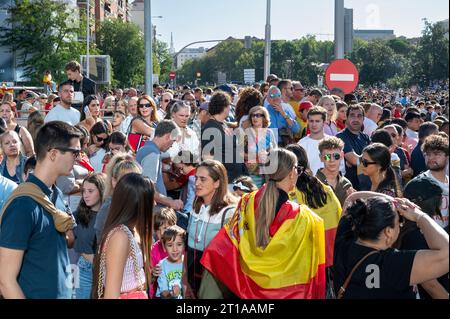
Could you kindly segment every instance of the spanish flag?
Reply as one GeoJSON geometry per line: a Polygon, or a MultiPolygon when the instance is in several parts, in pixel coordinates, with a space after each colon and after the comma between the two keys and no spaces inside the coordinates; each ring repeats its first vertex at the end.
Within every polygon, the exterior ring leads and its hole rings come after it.
{"type": "MultiPolygon", "coordinates": [[[[327,185],[322,184],[327,194],[326,204],[319,208],[309,208],[316,214],[323,219],[324,223],[325,231],[325,241],[326,263],[326,268],[333,265],[334,248],[334,244],[336,235],[337,227],[338,226],[342,211],[341,205],[339,201],[331,187],[327,185]]],[[[307,205],[307,201],[304,194],[297,190],[289,195],[290,200],[295,202],[301,204],[307,205]]]]}
{"type": "Polygon", "coordinates": [[[304,299],[325,298],[325,245],[323,220],[307,207],[288,201],[282,205],[274,220],[270,226],[269,231],[271,237],[268,244],[264,249],[256,246],[256,219],[258,215],[258,203],[264,188],[260,190],[243,196],[235,214],[210,243],[203,255],[201,262],[206,269],[230,289],[233,293],[241,298],[250,299],[284,299],[288,298],[304,299]]]}

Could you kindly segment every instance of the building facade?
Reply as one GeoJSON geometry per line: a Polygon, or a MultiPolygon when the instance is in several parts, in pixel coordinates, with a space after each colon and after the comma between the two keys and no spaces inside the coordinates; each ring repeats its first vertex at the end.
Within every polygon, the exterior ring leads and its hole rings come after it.
{"type": "Polygon", "coordinates": [[[396,37],[393,30],[354,30],[354,38],[358,38],[367,41],[378,39],[388,40],[396,38],[396,37]]]}

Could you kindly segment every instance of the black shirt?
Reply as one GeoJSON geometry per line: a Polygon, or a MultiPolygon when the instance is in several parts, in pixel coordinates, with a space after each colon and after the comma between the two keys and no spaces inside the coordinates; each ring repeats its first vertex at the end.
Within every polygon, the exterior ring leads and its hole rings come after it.
{"type": "MultiPolygon", "coordinates": [[[[93,94],[94,96],[96,93],[96,83],[92,80],[88,78],[83,76],[81,82],[73,81],[72,82],[75,92],[82,92],[85,98],[89,95],[93,94]]],[[[72,108],[73,107],[81,112],[82,104],[72,104],[72,108]]]]}
{"type": "MultiPolygon", "coordinates": [[[[404,235],[400,248],[406,250],[415,250],[430,249],[423,235],[418,227],[414,225],[414,227],[411,231],[404,235]]],[[[449,292],[449,272],[437,279],[440,284],[449,292]]],[[[421,285],[418,286],[421,299],[432,299],[432,298],[421,285]]]]}
{"type": "MultiPolygon", "coordinates": [[[[361,155],[363,150],[366,146],[370,144],[370,139],[368,135],[362,132],[357,135],[351,133],[347,128],[340,132],[335,136],[341,139],[344,143],[344,147],[343,151],[345,155],[350,152],[354,152],[359,155],[361,155]]],[[[353,166],[346,165],[346,171],[345,178],[349,179],[355,189],[359,191],[360,189],[360,185],[357,174],[357,167],[352,165],[353,166]]]]}
{"type": "MultiPolygon", "coordinates": [[[[369,256],[355,271],[344,295],[344,299],[416,299],[415,294],[409,283],[416,250],[407,251],[405,250],[401,251],[390,248],[369,256]],[[371,285],[369,288],[367,284],[371,285]]],[[[340,222],[337,231],[335,243],[334,258],[334,284],[337,293],[355,265],[366,255],[375,249],[360,245],[356,243],[356,237],[353,232],[351,224],[348,218],[343,217],[340,222]]]]}
{"type": "Polygon", "coordinates": [[[202,150],[202,155],[213,155],[215,160],[222,162],[228,173],[228,183],[232,183],[233,180],[243,175],[248,175],[247,169],[241,156],[237,148],[237,140],[235,135],[228,135],[225,133],[224,124],[214,119],[209,119],[202,128],[202,136],[201,140],[202,150]]]}

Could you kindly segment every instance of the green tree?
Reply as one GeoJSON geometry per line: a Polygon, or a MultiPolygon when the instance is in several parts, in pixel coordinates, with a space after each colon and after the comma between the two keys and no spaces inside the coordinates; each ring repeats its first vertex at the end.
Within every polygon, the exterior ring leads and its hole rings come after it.
{"type": "MultiPolygon", "coordinates": [[[[107,19],[102,22],[96,37],[98,48],[105,54],[110,55],[111,59],[111,66],[114,71],[115,80],[113,84],[121,86],[135,86],[144,83],[145,62],[144,59],[144,41],[143,36],[138,27],[131,23],[125,22],[120,19],[107,19]]],[[[156,55],[154,55],[154,70],[158,70],[159,65],[156,55]]]]}
{"type": "Polygon", "coordinates": [[[449,75],[449,44],[448,33],[440,23],[433,24],[425,20],[425,26],[416,53],[412,56],[414,75],[414,80],[419,83],[428,84],[428,81],[448,79],[449,75]]]}
{"type": "MultiPolygon", "coordinates": [[[[79,60],[80,55],[85,53],[85,42],[78,42],[78,36],[86,37],[85,14],[79,15],[78,11],[68,7],[65,3],[49,0],[15,0],[10,9],[11,16],[6,20],[6,24],[13,27],[0,27],[0,46],[9,46],[16,55],[19,67],[23,67],[25,77],[30,78],[30,85],[40,85],[42,80],[43,72],[48,69],[52,71],[54,80],[59,82],[65,79],[64,66],[69,60],[79,60]]],[[[95,45],[91,49],[91,54],[97,54],[95,45]]]]}
{"type": "Polygon", "coordinates": [[[158,40],[154,44],[154,54],[153,56],[155,60],[153,64],[154,64],[154,72],[155,68],[159,68],[159,73],[153,72],[160,75],[160,82],[169,82],[169,73],[171,70],[173,61],[171,56],[169,52],[167,43],[158,40]]]}

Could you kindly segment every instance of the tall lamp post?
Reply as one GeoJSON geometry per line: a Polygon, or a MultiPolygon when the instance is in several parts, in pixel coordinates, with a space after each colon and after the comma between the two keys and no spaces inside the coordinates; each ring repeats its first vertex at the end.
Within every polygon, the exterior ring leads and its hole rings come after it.
{"type": "Polygon", "coordinates": [[[86,0],[86,20],[87,18],[86,41],[87,45],[86,46],[86,77],[90,77],[89,61],[90,49],[90,0],[86,0]]]}
{"type": "Polygon", "coordinates": [[[271,7],[271,0],[267,0],[267,5],[265,34],[265,44],[264,65],[264,80],[267,79],[268,75],[270,74],[271,52],[271,27],[270,23],[271,7]]]}
{"type": "Polygon", "coordinates": [[[152,48],[152,27],[151,4],[151,0],[144,0],[144,27],[145,49],[145,91],[151,98],[153,95],[153,87],[152,83],[153,79],[152,77],[153,73],[152,48]]]}

